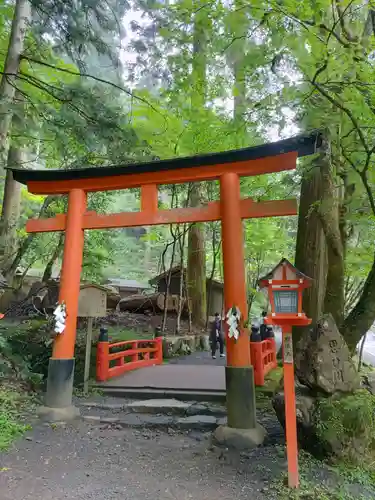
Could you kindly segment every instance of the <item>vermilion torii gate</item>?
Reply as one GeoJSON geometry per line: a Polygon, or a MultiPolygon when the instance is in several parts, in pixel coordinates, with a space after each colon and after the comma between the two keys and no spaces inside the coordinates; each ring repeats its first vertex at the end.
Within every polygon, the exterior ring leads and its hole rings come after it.
{"type": "Polygon", "coordinates": [[[84,240],[84,230],[177,223],[188,223],[221,220],[224,273],[224,295],[226,311],[235,305],[241,312],[240,336],[237,341],[227,337],[226,388],[227,392],[228,426],[239,429],[251,429],[256,427],[255,401],[253,371],[251,364],[248,333],[242,324],[247,315],[242,219],[260,217],[297,215],[296,200],[287,200],[255,202],[250,198],[240,199],[240,177],[257,175],[295,169],[297,157],[311,154],[315,151],[318,135],[307,136],[297,137],[266,145],[214,154],[128,165],[74,170],[31,170],[11,169],[15,180],[26,185],[31,193],[42,195],[68,195],[68,214],[46,219],[28,220],[26,228],[30,233],[57,231],[65,231],[65,242],[60,284],[59,303],[65,302],[67,315],[65,332],[54,339],[53,353],[49,365],[45,411],[51,419],[65,419],[76,414],[72,402],[72,395],[77,315],[84,240]],[[213,202],[201,207],[158,210],[158,185],[204,181],[220,179],[220,202],[213,202]],[[87,192],[127,189],[141,187],[141,210],[137,212],[102,215],[87,210],[87,192]]]}

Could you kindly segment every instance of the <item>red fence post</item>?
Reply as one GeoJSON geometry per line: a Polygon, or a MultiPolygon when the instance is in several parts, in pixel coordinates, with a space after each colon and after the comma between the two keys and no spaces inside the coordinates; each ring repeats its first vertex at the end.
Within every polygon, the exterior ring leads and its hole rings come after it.
{"type": "Polygon", "coordinates": [[[163,350],[162,345],[163,339],[162,337],[158,337],[155,339],[156,343],[157,350],[155,358],[156,364],[162,364],[163,362],[163,350]]]}
{"type": "Polygon", "coordinates": [[[260,386],[264,386],[264,370],[263,363],[262,348],[263,342],[250,342],[251,353],[251,357],[254,368],[254,379],[255,385],[260,386]]]}
{"type": "Polygon", "coordinates": [[[96,375],[97,381],[102,382],[106,381],[108,379],[109,369],[109,349],[108,332],[106,328],[101,328],[98,342],[97,346],[97,350],[96,375]]]}
{"type": "Polygon", "coordinates": [[[276,343],[274,338],[272,338],[259,342],[250,342],[251,357],[254,368],[254,377],[255,385],[259,386],[263,386],[265,383],[265,376],[273,369],[277,367],[276,352],[276,343]]]}

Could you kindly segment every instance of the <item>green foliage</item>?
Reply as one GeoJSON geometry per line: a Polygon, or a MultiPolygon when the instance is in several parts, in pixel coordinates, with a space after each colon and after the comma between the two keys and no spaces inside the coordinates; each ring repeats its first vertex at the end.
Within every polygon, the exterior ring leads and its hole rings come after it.
{"type": "Polygon", "coordinates": [[[27,398],[14,390],[0,389],[0,451],[5,450],[11,445],[13,441],[19,437],[31,427],[20,422],[20,412],[22,408],[27,400],[27,398]]]}
{"type": "Polygon", "coordinates": [[[301,451],[299,454],[299,462],[300,486],[298,490],[292,490],[287,486],[288,482],[286,474],[275,482],[271,487],[271,491],[278,500],[366,500],[373,497],[375,489],[375,484],[370,470],[363,467],[358,467],[354,469],[352,465],[342,463],[335,466],[324,463],[314,458],[306,452],[301,451]]]}
{"type": "Polygon", "coordinates": [[[316,421],[319,436],[322,442],[334,444],[336,454],[348,459],[352,462],[367,460],[373,461],[373,455],[375,447],[375,397],[365,390],[363,390],[346,396],[334,398],[321,399],[318,404],[317,411],[314,417],[316,421]]]}

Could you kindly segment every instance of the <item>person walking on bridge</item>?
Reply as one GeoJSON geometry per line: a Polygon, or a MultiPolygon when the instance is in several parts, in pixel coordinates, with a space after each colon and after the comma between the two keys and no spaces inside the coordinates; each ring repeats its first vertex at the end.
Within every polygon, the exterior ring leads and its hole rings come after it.
{"type": "Polygon", "coordinates": [[[215,313],[214,321],[213,321],[211,329],[211,333],[210,337],[211,347],[212,359],[216,359],[217,344],[219,343],[220,351],[220,357],[225,357],[224,350],[224,340],[222,328],[222,322],[219,313],[215,313]]]}

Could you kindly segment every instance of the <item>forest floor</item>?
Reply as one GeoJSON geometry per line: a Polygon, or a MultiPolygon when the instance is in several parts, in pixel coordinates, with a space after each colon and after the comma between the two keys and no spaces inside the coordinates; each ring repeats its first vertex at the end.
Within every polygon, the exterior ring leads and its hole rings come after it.
{"type": "MultiPolygon", "coordinates": [[[[343,466],[334,468],[315,460],[304,452],[300,453],[301,490],[293,493],[285,487],[286,463],[284,436],[270,405],[270,399],[262,398],[258,403],[258,420],[267,430],[269,436],[262,447],[246,452],[238,452],[215,446],[212,442],[210,433],[203,430],[179,430],[175,428],[153,429],[144,427],[126,428],[113,424],[80,419],[71,424],[46,424],[30,419],[33,428],[14,443],[8,451],[0,454],[0,483],[2,500],[64,500],[188,500],[233,500],[284,500],[288,499],[319,500],[346,500],[373,499],[375,495],[375,478],[373,473],[360,469],[349,469],[343,466]]],[[[90,395],[89,401],[110,403],[113,407],[126,401],[97,395],[90,395]]],[[[77,397],[76,404],[81,406],[82,413],[87,415],[87,401],[77,397]]]]}
{"type": "MultiPolygon", "coordinates": [[[[97,326],[104,325],[116,330],[120,328],[146,335],[154,334],[156,328],[161,327],[163,320],[163,315],[151,315],[116,311],[110,314],[105,318],[96,320],[97,326]]],[[[180,323],[180,335],[184,335],[193,334],[193,335],[205,333],[206,329],[189,328],[189,323],[186,319],[182,319],[180,323]]],[[[169,314],[166,320],[165,334],[173,336],[176,335],[177,321],[176,315],[169,314]]]]}

